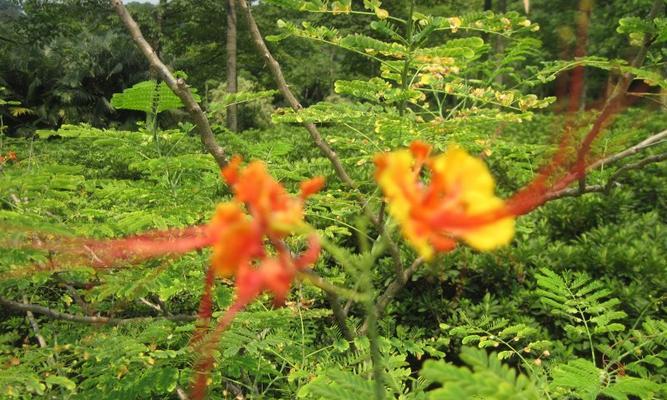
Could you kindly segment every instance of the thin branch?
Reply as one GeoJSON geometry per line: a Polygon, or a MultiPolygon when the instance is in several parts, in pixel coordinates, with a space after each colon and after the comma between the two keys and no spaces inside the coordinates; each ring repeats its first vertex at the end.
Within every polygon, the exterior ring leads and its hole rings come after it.
{"type": "Polygon", "coordinates": [[[348,326],[346,320],[347,315],[342,308],[337,294],[332,292],[326,292],[327,299],[330,304],[334,317],[339,328],[344,338],[350,343],[352,348],[354,345],[354,336],[352,332],[348,326]]]}
{"type": "Polygon", "coordinates": [[[649,164],[663,161],[667,159],[667,152],[647,157],[634,163],[628,164],[618,169],[610,178],[610,182],[616,181],[619,177],[627,172],[627,171],[640,169],[649,164]]]}
{"type": "Polygon", "coordinates": [[[162,314],[166,313],[165,312],[160,306],[151,302],[144,297],[140,297],[139,300],[142,303],[153,309],[159,313],[162,314]]]}
{"type": "Polygon", "coordinates": [[[185,391],[181,387],[177,387],[175,392],[179,400],[189,400],[189,397],[185,391]]]}
{"type": "Polygon", "coordinates": [[[30,312],[48,317],[53,319],[64,320],[72,322],[76,322],[94,324],[121,325],[155,320],[160,319],[164,319],[177,322],[189,322],[194,321],[198,318],[194,315],[187,315],[183,314],[179,315],[154,317],[113,318],[97,316],[83,316],[66,313],[58,311],[42,306],[34,304],[26,304],[13,301],[0,297],[0,305],[12,310],[20,312],[30,312]]]}
{"type": "Polygon", "coordinates": [[[297,272],[297,276],[302,279],[309,281],[312,285],[317,287],[327,293],[333,293],[340,296],[358,301],[365,301],[366,296],[355,291],[335,286],[311,270],[306,270],[297,272]]]}
{"type": "Polygon", "coordinates": [[[54,278],[60,286],[61,285],[66,288],[66,289],[76,303],[81,307],[85,314],[90,316],[94,313],[91,309],[89,304],[85,302],[79,294],[77,290],[73,285],[66,281],[59,275],[55,273],[54,278]]]}
{"type": "Polygon", "coordinates": [[[179,97],[193,120],[199,131],[202,143],[207,150],[214,158],[217,163],[220,167],[224,167],[227,163],[227,158],[224,151],[217,143],[207,117],[193,96],[189,88],[184,79],[175,77],[164,63],[160,59],[154,50],[144,37],[138,25],[129,13],[121,0],[111,0],[112,5],[134,41],[150,64],[174,93],[179,97]]]}
{"type": "Polygon", "coordinates": [[[583,188],[568,188],[552,193],[548,195],[548,201],[554,200],[566,197],[576,197],[588,193],[609,193],[620,176],[632,170],[637,170],[649,164],[655,163],[667,160],[667,153],[662,153],[657,155],[647,157],[637,162],[628,164],[618,169],[608,180],[606,184],[588,185],[583,188]]]}
{"type": "Polygon", "coordinates": [[[225,388],[229,391],[235,396],[233,400],[246,400],[246,398],[241,387],[234,383],[227,380],[225,383],[225,388]]]}
{"type": "Polygon", "coordinates": [[[667,130],[662,131],[649,137],[643,141],[627,149],[595,162],[589,165],[588,170],[592,170],[601,167],[606,166],[622,159],[633,155],[648,147],[661,143],[663,139],[667,139],[667,130]]]}
{"type": "MultiPolygon", "coordinates": [[[[303,108],[288,86],[279,63],[274,58],[266,45],[253,16],[247,0],[238,0],[241,7],[244,12],[253,41],[257,50],[265,60],[275,80],[277,87],[292,109],[297,112],[303,108]]],[[[315,144],[321,152],[331,163],[339,179],[346,185],[352,188],[356,188],[356,184],[348,174],[345,169],[341,161],[335,152],[323,138],[315,125],[309,121],[302,123],[309,133],[315,144]]]]}
{"type": "Polygon", "coordinates": [[[388,246],[389,252],[393,260],[397,278],[400,279],[404,270],[404,266],[402,261],[398,244],[394,241],[381,218],[384,214],[385,210],[383,206],[386,203],[383,201],[381,205],[379,214],[377,218],[369,208],[364,206],[364,212],[373,224],[379,231],[380,236],[384,239],[388,246]]]}
{"type": "MultiPolygon", "coordinates": [[[[37,322],[34,317],[33,311],[26,311],[26,316],[32,328],[36,338],[41,348],[46,348],[47,344],[44,338],[41,334],[39,326],[37,322]]],[[[23,296],[23,305],[28,303],[26,296],[23,296]]]]}
{"type": "MultiPolygon", "coordinates": [[[[403,288],[417,269],[423,264],[424,260],[420,257],[415,260],[410,267],[404,270],[402,277],[397,277],[390,283],[382,294],[378,298],[375,305],[378,317],[383,315],[386,308],[391,301],[403,288]]],[[[368,327],[366,323],[364,323],[359,330],[359,335],[364,335],[367,331],[368,327]]]]}
{"type": "MultiPolygon", "coordinates": [[[[609,165],[636,154],[649,147],[662,143],[667,137],[667,129],[647,138],[641,142],[629,148],[598,161],[591,164],[586,168],[586,172],[590,171],[597,168],[609,165]]],[[[589,185],[581,184],[575,188],[570,188],[564,187],[550,193],[546,196],[546,201],[556,200],[565,197],[572,197],[582,195],[586,193],[601,192],[608,192],[617,177],[618,173],[626,167],[622,167],[609,180],[606,185],[589,185]]],[[[632,169],[637,169],[633,167],[632,169]]]]}

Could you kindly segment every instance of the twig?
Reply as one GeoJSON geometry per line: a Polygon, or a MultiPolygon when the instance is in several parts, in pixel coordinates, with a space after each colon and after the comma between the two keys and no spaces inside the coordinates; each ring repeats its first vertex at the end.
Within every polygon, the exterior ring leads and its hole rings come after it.
{"type": "Polygon", "coordinates": [[[667,139],[667,130],[662,131],[651,136],[639,143],[627,149],[595,162],[589,165],[587,169],[592,170],[602,166],[606,166],[622,159],[628,157],[637,153],[644,149],[660,143],[663,139],[667,139]]]}
{"type": "Polygon", "coordinates": [[[574,197],[589,193],[609,193],[620,176],[631,170],[635,170],[640,169],[646,165],[667,160],[667,153],[662,153],[657,155],[647,157],[637,162],[628,164],[618,169],[608,180],[606,184],[590,185],[586,186],[582,189],[578,188],[568,188],[549,194],[546,201],[554,200],[566,197],[574,197]]]}
{"type": "Polygon", "coordinates": [[[177,387],[175,392],[178,397],[179,400],[189,400],[189,397],[185,391],[181,387],[177,387]]]}
{"type": "MultiPolygon", "coordinates": [[[[26,311],[26,316],[32,328],[36,338],[39,344],[40,348],[46,348],[47,346],[46,340],[44,338],[41,334],[39,326],[34,316],[33,311],[26,311]]],[[[50,366],[54,366],[56,362],[54,354],[50,354],[47,358],[47,364],[50,366]]],[[[22,300],[24,304],[28,303],[27,297],[23,296],[22,300]]]]}
{"type": "Polygon", "coordinates": [[[199,131],[202,143],[207,150],[214,158],[217,163],[220,167],[224,167],[227,163],[227,158],[224,151],[217,143],[207,117],[193,96],[184,79],[175,77],[160,59],[154,50],[144,37],[138,25],[129,13],[121,0],[111,0],[112,5],[134,41],[150,64],[174,93],[179,97],[193,120],[199,131]]]}
{"type": "Polygon", "coordinates": [[[147,321],[162,319],[178,322],[187,322],[194,321],[198,318],[194,315],[188,315],[184,314],[169,316],[149,317],[114,318],[98,316],[81,316],[58,311],[42,306],[34,304],[26,304],[13,301],[0,297],[0,305],[19,312],[30,312],[43,315],[55,319],[84,323],[95,324],[122,325],[147,321]]]}
{"type": "MultiPolygon", "coordinates": [[[[253,41],[257,50],[266,61],[269,68],[275,80],[277,87],[292,109],[297,112],[303,108],[290,89],[285,79],[281,68],[279,64],[272,55],[265,43],[246,0],[239,0],[239,4],[244,12],[253,41]]],[[[356,184],[348,174],[339,158],[333,150],[323,138],[315,125],[311,121],[302,123],[309,133],[315,144],[319,148],[321,152],[331,163],[337,175],[344,184],[352,188],[356,188],[356,184]]]]}
{"type": "MultiPolygon", "coordinates": [[[[405,269],[402,276],[396,278],[390,283],[382,294],[378,298],[375,305],[378,317],[383,315],[386,308],[390,302],[403,288],[415,271],[423,264],[424,260],[420,257],[413,262],[409,268],[405,269]]],[[[359,330],[359,335],[364,335],[368,329],[367,323],[364,323],[359,330]]]]}
{"type": "Polygon", "coordinates": [[[234,383],[226,380],[225,384],[225,388],[231,392],[235,396],[233,400],[245,400],[246,398],[241,387],[234,383]]]}
{"type": "Polygon", "coordinates": [[[157,311],[158,313],[162,314],[166,313],[165,312],[160,306],[153,303],[149,301],[145,298],[143,297],[141,297],[139,298],[140,302],[157,311]]]}
{"type": "MultiPolygon", "coordinates": [[[[392,238],[387,230],[382,218],[376,217],[368,207],[364,207],[364,211],[366,215],[378,230],[381,237],[384,239],[388,246],[389,252],[393,260],[397,278],[401,278],[404,270],[404,266],[401,259],[399,246],[392,238]]],[[[383,215],[385,209],[381,205],[379,216],[383,215]]],[[[382,205],[386,204],[383,200],[382,205]]]]}
{"type": "Polygon", "coordinates": [[[314,272],[310,270],[300,271],[297,274],[299,278],[310,281],[310,283],[319,288],[327,293],[333,293],[340,296],[352,299],[356,301],[365,301],[366,297],[365,295],[352,290],[347,289],[338,287],[335,286],[314,272]]]}
{"type": "MultiPolygon", "coordinates": [[[[667,137],[667,129],[647,138],[641,142],[625,150],[590,164],[586,169],[587,172],[600,167],[609,165],[636,154],[649,147],[662,143],[667,137]]],[[[587,193],[609,191],[617,173],[625,168],[624,166],[611,177],[606,186],[596,185],[581,185],[576,188],[561,188],[548,194],[546,200],[549,201],[565,197],[573,197],[587,193]]],[[[629,169],[636,169],[636,166],[629,169]]],[[[659,160],[651,162],[658,162],[659,160]]],[[[640,167],[644,165],[643,163],[640,167]]]]}
{"type": "Polygon", "coordinates": [[[354,345],[354,336],[352,332],[349,328],[347,324],[346,319],[347,315],[340,305],[340,301],[336,293],[330,292],[325,292],[327,297],[328,302],[329,302],[335,319],[340,329],[343,336],[350,344],[353,349],[354,345]]]}
{"type": "Polygon", "coordinates": [[[66,281],[59,275],[55,273],[54,277],[57,282],[61,285],[65,287],[68,292],[72,297],[76,303],[80,306],[86,315],[92,315],[93,313],[91,309],[89,304],[85,302],[78,292],[76,288],[71,284],[66,281]]]}
{"type": "Polygon", "coordinates": [[[633,170],[640,169],[646,165],[663,161],[667,159],[667,152],[647,157],[634,163],[628,164],[618,169],[611,177],[607,185],[615,181],[622,175],[628,171],[633,170]]]}
{"type": "MultiPolygon", "coordinates": [[[[47,344],[43,336],[41,335],[39,326],[36,320],[35,320],[33,312],[29,310],[26,311],[26,316],[32,328],[36,338],[41,348],[46,348],[47,344]]],[[[27,297],[23,295],[23,304],[28,304],[27,297]]]]}

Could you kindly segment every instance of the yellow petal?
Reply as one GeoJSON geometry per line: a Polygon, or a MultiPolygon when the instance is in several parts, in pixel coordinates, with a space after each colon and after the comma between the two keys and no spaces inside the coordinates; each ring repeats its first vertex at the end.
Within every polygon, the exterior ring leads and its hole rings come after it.
{"type": "Polygon", "coordinates": [[[462,239],[469,245],[474,248],[481,251],[489,251],[508,244],[510,243],[514,235],[515,229],[515,222],[513,217],[507,217],[479,228],[467,231],[461,235],[462,239]]]}
{"type": "Polygon", "coordinates": [[[470,196],[484,195],[493,196],[495,183],[493,178],[485,163],[481,160],[470,155],[464,150],[456,146],[451,146],[446,152],[433,158],[431,165],[433,172],[433,176],[434,184],[443,186],[446,191],[452,193],[457,192],[463,202],[470,196]]]}

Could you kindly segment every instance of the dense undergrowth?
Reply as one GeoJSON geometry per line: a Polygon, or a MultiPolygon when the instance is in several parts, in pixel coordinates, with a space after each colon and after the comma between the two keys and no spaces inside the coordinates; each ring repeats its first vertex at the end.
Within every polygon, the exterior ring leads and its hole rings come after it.
{"type": "MultiPolygon", "coordinates": [[[[122,2],[103,3],[104,12],[114,8],[136,42],[142,43],[131,16],[133,12],[156,48],[176,33],[174,43],[133,55],[150,59],[160,78],[136,83],[127,70],[120,79],[97,62],[94,75],[120,91],[108,99],[100,89],[88,98],[109,109],[97,112],[65,94],[89,90],[84,78],[50,89],[27,84],[31,96],[18,96],[25,84],[0,76],[9,88],[0,105],[0,398],[153,399],[190,398],[315,399],[658,399],[667,397],[667,330],[665,300],[667,289],[667,172],[664,152],[667,118],[657,92],[667,90],[663,64],[667,29],[661,1],[640,1],[645,21],[635,12],[613,18],[613,29],[620,35],[604,43],[626,43],[630,57],[585,52],[588,40],[600,34],[590,25],[591,1],[580,1],[572,30],[558,33],[568,42],[542,44],[539,24],[527,18],[528,8],[497,12],[468,5],[459,16],[439,15],[450,9],[432,3],[363,1],[273,0],[259,3],[237,0],[249,32],[272,73],[258,66],[233,94],[213,76],[202,79],[211,66],[199,59],[208,45],[181,48],[190,35],[162,24],[165,10],[182,6],[198,14],[218,7],[217,2],[161,2],[153,24],[139,6],[129,15],[122,2]],[[305,99],[306,109],[293,98],[300,83],[287,82],[270,52],[277,47],[279,56],[304,53],[323,65],[332,64],[324,91],[305,99]],[[263,37],[252,16],[254,10],[277,24],[263,37]],[[159,67],[172,51],[186,51],[187,61],[159,67]],[[170,66],[189,66],[196,58],[195,80],[170,66]],[[208,332],[209,300],[220,325],[208,332]],[[99,129],[92,126],[131,126],[141,117],[136,130],[99,129]],[[240,127],[264,127],[233,133],[236,105],[240,127]],[[562,51],[561,60],[548,60],[546,49],[562,51]],[[111,107],[129,114],[114,114],[122,120],[111,123],[111,107]],[[185,121],[186,108],[195,125],[185,121]]],[[[17,13],[12,23],[42,16],[38,3],[31,2],[26,14],[17,13]]],[[[110,51],[122,37],[115,22],[106,27],[110,51]]],[[[296,81],[309,64],[302,63],[285,76],[296,81]]],[[[76,68],[79,63],[66,57],[58,61],[76,68]]],[[[56,62],[49,73],[61,74],[56,62]]]]}
{"type": "MultiPolygon", "coordinates": [[[[492,394],[499,398],[595,398],[598,394],[614,398],[658,398],[665,394],[667,327],[664,322],[665,262],[667,255],[664,165],[627,173],[610,192],[557,200],[518,221],[517,236],[510,247],[484,254],[463,247],[422,267],[390,306],[380,324],[388,393],[404,399],[437,398],[492,394]],[[494,350],[489,356],[471,346],[494,350]]],[[[209,256],[206,251],[109,270],[80,269],[49,273],[26,270],[25,266],[44,262],[49,254],[18,250],[2,251],[0,261],[3,275],[16,275],[0,283],[3,295],[75,315],[108,315],[121,321],[117,324],[83,324],[37,317],[40,335],[48,340],[41,348],[23,314],[5,314],[2,321],[0,385],[3,397],[90,398],[173,398],[177,386],[187,386],[193,356],[187,344],[194,322],[169,320],[172,316],[194,314],[209,256]]],[[[34,139],[4,139],[1,151],[16,151],[19,162],[4,165],[0,173],[1,219],[24,225],[33,224],[45,233],[111,238],[145,231],[207,222],[216,203],[231,196],[213,160],[203,152],[197,138],[177,130],[160,132],[157,144],[150,132],[103,131],[84,126],[63,126],[59,131],[40,131],[34,139]]],[[[211,378],[212,397],[231,398],[240,391],[253,398],[368,398],[373,386],[363,377],[370,372],[369,346],[364,336],[351,343],[343,339],[319,290],[303,283],[293,291],[285,308],[272,309],[268,296],[250,306],[222,338],[219,361],[211,378]]],[[[558,118],[546,116],[493,131],[487,123],[469,124],[456,132],[456,142],[484,155],[505,194],[530,178],[549,146],[545,142],[559,126],[558,118]]],[[[272,129],[234,134],[221,129],[217,136],[234,153],[266,161],[272,174],[294,192],[300,179],[331,172],[327,162],[306,141],[299,126],[279,125],[272,129]]],[[[356,219],[359,209],[351,194],[329,175],[327,188],[310,201],[306,217],[325,237],[346,248],[356,248],[359,236],[374,234],[356,219]]],[[[340,157],[361,182],[373,174],[371,154],[388,145],[347,130],[327,128],[324,133],[338,146],[340,157]]],[[[645,110],[634,109],[617,121],[608,139],[610,148],[636,142],[665,124],[664,113],[646,117],[645,110]]],[[[334,283],[345,282],[347,272],[326,256],[314,268],[334,283]]],[[[232,300],[232,287],[223,283],[215,293],[216,311],[226,308],[232,300]]],[[[381,284],[392,277],[389,259],[380,259],[374,279],[381,284]]],[[[442,148],[452,139],[447,135],[429,139],[442,148]]],[[[364,321],[353,305],[350,316],[357,327],[364,321]]],[[[603,181],[609,172],[594,171],[590,182],[603,181]]],[[[397,137],[392,145],[399,148],[410,140],[397,137]]],[[[378,192],[367,199],[378,202],[378,192]]]]}

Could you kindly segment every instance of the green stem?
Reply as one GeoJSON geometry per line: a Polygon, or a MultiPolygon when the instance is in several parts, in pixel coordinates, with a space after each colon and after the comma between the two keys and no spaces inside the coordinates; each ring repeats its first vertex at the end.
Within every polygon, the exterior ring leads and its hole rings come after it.
{"type": "MultiPolygon", "coordinates": [[[[379,346],[379,336],[377,330],[377,310],[373,301],[371,300],[365,302],[367,317],[367,334],[370,344],[371,358],[373,365],[373,376],[375,400],[384,400],[385,396],[384,381],[384,375],[382,357],[379,346]]],[[[370,277],[367,277],[368,281],[366,283],[367,288],[372,292],[372,285],[370,282],[370,277]]]]}
{"type": "MultiPolygon", "coordinates": [[[[579,314],[584,325],[585,330],[587,335],[590,347],[591,355],[591,360],[594,365],[597,366],[596,359],[595,351],[591,332],[588,325],[586,317],[582,309],[578,305],[576,308],[579,314]]],[[[577,300],[577,297],[571,292],[569,287],[567,288],[569,295],[570,293],[571,298],[577,300]]]]}

